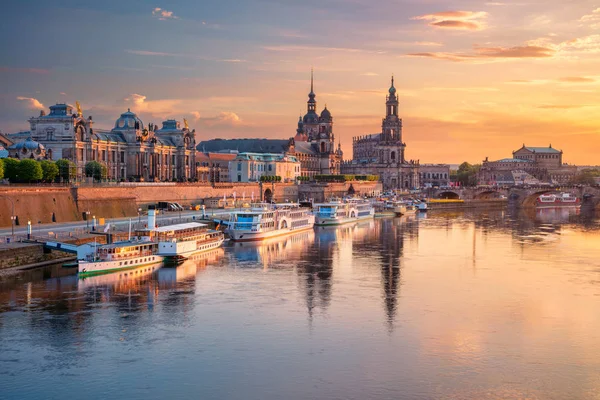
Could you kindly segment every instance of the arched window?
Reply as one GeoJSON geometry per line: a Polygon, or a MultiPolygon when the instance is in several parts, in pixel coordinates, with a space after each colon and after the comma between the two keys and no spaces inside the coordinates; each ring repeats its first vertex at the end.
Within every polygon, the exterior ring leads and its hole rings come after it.
{"type": "Polygon", "coordinates": [[[325,143],[323,142],[321,142],[321,153],[324,153],[325,151],[325,143]]]}
{"type": "MultiPolygon", "coordinates": [[[[396,153],[397,152],[393,151],[391,153],[391,160],[394,162],[396,159],[396,153]]],[[[392,133],[393,135],[393,130],[392,133]]]]}

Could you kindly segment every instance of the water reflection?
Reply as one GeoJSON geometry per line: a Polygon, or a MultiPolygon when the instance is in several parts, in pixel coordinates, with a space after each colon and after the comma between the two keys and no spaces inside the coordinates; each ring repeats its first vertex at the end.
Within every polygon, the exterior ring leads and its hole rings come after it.
{"type": "Polygon", "coordinates": [[[536,212],[509,209],[497,211],[442,212],[325,228],[260,243],[237,243],[203,254],[175,268],[144,269],[80,279],[70,270],[58,266],[0,278],[0,397],[34,399],[53,392],[58,397],[200,398],[291,399],[318,398],[592,398],[600,389],[597,374],[600,367],[594,355],[600,350],[600,264],[597,257],[600,246],[600,227],[594,215],[561,210],[536,212]],[[126,367],[128,384],[107,387],[106,378],[126,367]]]}

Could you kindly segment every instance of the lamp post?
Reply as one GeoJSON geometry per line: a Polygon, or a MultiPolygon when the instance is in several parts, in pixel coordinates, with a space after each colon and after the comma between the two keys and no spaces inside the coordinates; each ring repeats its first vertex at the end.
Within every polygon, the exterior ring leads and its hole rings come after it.
{"type": "Polygon", "coordinates": [[[85,211],[86,219],[86,230],[89,230],[89,215],[91,214],[90,211],[85,211]]]}
{"type": "Polygon", "coordinates": [[[138,208],[138,223],[141,224],[141,216],[142,208],[138,208]]]}

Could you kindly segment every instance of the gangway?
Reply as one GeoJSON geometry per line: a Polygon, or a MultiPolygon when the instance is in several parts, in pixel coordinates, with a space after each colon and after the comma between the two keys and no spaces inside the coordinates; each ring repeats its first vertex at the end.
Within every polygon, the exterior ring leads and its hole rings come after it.
{"type": "Polygon", "coordinates": [[[51,250],[56,250],[69,253],[77,254],[78,245],[66,243],[49,241],[44,243],[44,247],[51,250]]]}

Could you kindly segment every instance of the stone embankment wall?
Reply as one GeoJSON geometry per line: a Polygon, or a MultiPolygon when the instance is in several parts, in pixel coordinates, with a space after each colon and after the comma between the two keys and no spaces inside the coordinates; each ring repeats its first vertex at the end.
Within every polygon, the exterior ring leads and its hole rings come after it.
{"type": "Polygon", "coordinates": [[[11,225],[12,208],[14,203],[14,211],[20,226],[26,226],[27,221],[46,223],[52,222],[53,213],[56,221],[61,222],[79,220],[81,216],[78,211],[72,192],[69,188],[58,188],[28,187],[20,188],[2,187],[0,190],[0,226],[6,227],[11,225]]]}
{"type": "Polygon", "coordinates": [[[25,266],[42,262],[53,260],[64,259],[75,256],[72,254],[57,251],[45,252],[42,244],[24,244],[0,249],[0,270],[8,268],[25,266]]]}

